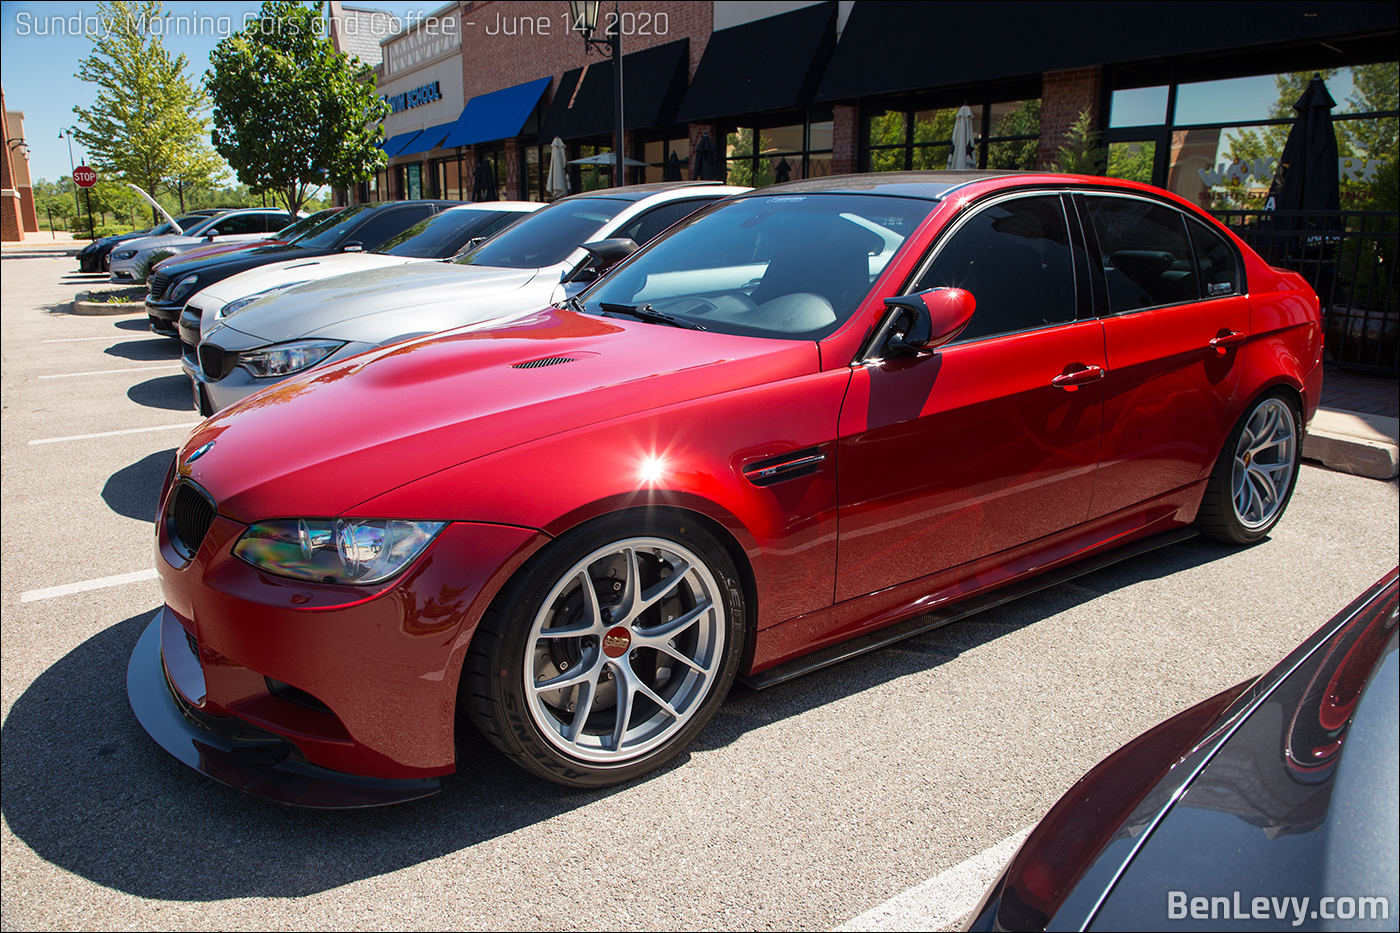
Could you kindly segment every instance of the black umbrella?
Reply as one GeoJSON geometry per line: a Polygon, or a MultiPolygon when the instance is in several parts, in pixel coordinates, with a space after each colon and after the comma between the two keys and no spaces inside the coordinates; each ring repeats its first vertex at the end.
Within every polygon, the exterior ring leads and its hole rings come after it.
{"type": "Polygon", "coordinates": [[[500,199],[493,165],[489,159],[483,159],[477,166],[474,176],[473,201],[495,201],[500,199]]]}
{"type": "Polygon", "coordinates": [[[679,157],[673,148],[664,166],[662,180],[664,182],[678,182],[683,180],[679,157]]]}
{"type": "Polygon", "coordinates": [[[783,157],[776,168],[775,177],[775,183],[782,183],[790,181],[791,167],[785,157],[783,157]]]}
{"type": "MultiPolygon", "coordinates": [[[[1338,148],[1330,112],[1336,105],[1320,76],[1314,76],[1304,93],[1293,106],[1298,115],[1289,133],[1269,190],[1265,210],[1285,212],[1312,211],[1340,212],[1338,148]]],[[[1301,262],[1303,252],[1310,251],[1314,260],[1320,259],[1320,238],[1309,243],[1307,234],[1315,238],[1336,225],[1337,217],[1308,217],[1295,215],[1272,218],[1274,230],[1305,233],[1303,237],[1275,237],[1271,260],[1301,262]],[[1309,250],[1310,246],[1319,246],[1319,251],[1309,250]]]]}
{"type": "Polygon", "coordinates": [[[693,154],[691,162],[691,180],[706,180],[715,181],[719,179],[716,148],[708,133],[704,133],[693,154]]]}

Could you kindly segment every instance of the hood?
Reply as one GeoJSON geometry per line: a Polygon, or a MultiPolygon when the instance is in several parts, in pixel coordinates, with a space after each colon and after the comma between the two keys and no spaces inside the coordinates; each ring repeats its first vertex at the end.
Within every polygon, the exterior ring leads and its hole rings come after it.
{"type": "Polygon", "coordinates": [[[373,253],[344,253],[290,259],[258,266],[236,274],[211,285],[202,294],[219,302],[220,306],[234,300],[245,297],[289,281],[301,282],[321,279],[379,267],[426,261],[373,253]]]}
{"type": "Polygon", "coordinates": [[[180,264],[214,256],[219,256],[234,252],[243,252],[272,245],[286,245],[280,240],[260,241],[258,247],[251,247],[247,241],[214,243],[194,248],[163,261],[156,266],[156,271],[163,272],[184,271],[173,269],[180,264]]]}
{"type": "MultiPolygon", "coordinates": [[[[491,302],[523,288],[536,278],[537,270],[420,262],[388,266],[331,277],[303,284],[254,303],[227,322],[226,326],[251,337],[276,343],[312,336],[332,336],[338,339],[364,339],[339,325],[377,314],[380,326],[369,325],[376,334],[388,330],[383,339],[432,332],[513,312],[528,311],[549,301],[547,292],[542,296],[533,290],[506,305],[491,302]],[[456,318],[434,327],[431,323],[449,318],[455,313],[456,318]],[[464,307],[465,298],[471,298],[471,305],[464,307]]],[[[382,343],[378,338],[366,342],[382,343]]]]}
{"type": "Polygon", "coordinates": [[[496,326],[465,328],[373,351],[288,379],[223,411],[199,426],[178,454],[178,464],[218,500],[220,513],[242,522],[279,517],[326,517],[344,514],[362,502],[429,474],[546,436],[818,370],[816,343],[725,335],[549,309],[496,326]],[[186,469],[185,457],[211,440],[217,445],[186,469]],[[569,362],[520,367],[524,363],[561,358],[569,362]]]}

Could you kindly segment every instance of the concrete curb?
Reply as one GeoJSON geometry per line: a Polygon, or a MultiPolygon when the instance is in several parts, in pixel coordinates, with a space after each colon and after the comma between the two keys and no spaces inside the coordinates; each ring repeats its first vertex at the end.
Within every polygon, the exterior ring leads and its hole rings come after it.
{"type": "Polygon", "coordinates": [[[113,315],[130,314],[146,310],[144,300],[125,302],[99,302],[83,300],[104,292],[85,292],[78,295],[72,303],[72,313],[80,315],[113,315]]]}
{"type": "Polygon", "coordinates": [[[1338,471],[1383,480],[1394,479],[1400,472],[1400,419],[1329,408],[1319,408],[1308,428],[1304,440],[1302,454],[1305,458],[1322,462],[1325,466],[1338,471]]]}

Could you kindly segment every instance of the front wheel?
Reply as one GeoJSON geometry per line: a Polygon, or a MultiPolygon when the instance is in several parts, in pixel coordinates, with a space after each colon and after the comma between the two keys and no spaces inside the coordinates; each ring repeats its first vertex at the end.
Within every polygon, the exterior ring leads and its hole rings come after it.
{"type": "Polygon", "coordinates": [[[1290,499],[1297,479],[1302,441],[1300,416],[1290,396],[1281,390],[1275,390],[1259,398],[1231,433],[1211,475],[1198,517],[1198,527],[1205,536],[1232,543],[1247,544],[1261,540],[1280,519],[1290,499]]]}
{"type": "Polygon", "coordinates": [[[553,782],[571,786],[601,786],[623,782],[657,768],[689,744],[719,708],[736,674],[745,630],[742,594],[732,563],[715,538],[693,522],[662,513],[645,517],[609,516],[565,534],[504,590],[478,628],[468,655],[465,700],[468,714],[485,735],[523,767],[553,782]]]}

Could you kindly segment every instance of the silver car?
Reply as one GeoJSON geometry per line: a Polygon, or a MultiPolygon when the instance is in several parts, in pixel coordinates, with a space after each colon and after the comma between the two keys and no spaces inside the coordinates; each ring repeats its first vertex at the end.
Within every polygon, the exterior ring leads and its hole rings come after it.
{"type": "Polygon", "coordinates": [[[204,334],[197,350],[198,366],[192,373],[195,401],[202,415],[210,415],[295,373],[410,337],[527,313],[567,297],[596,277],[585,243],[624,237],[642,245],[671,225],[708,203],[750,189],[702,182],[686,184],[657,184],[608,189],[570,196],[536,212],[451,262],[398,265],[326,278],[282,290],[235,308],[225,308],[219,323],[204,334]]]}
{"type": "Polygon", "coordinates": [[[186,229],[183,235],[175,234],[147,237],[122,244],[111,253],[110,282],[133,282],[144,263],[156,252],[161,251],[177,254],[216,243],[251,242],[268,238],[299,219],[285,210],[254,208],[229,210],[202,221],[186,229]]]}

